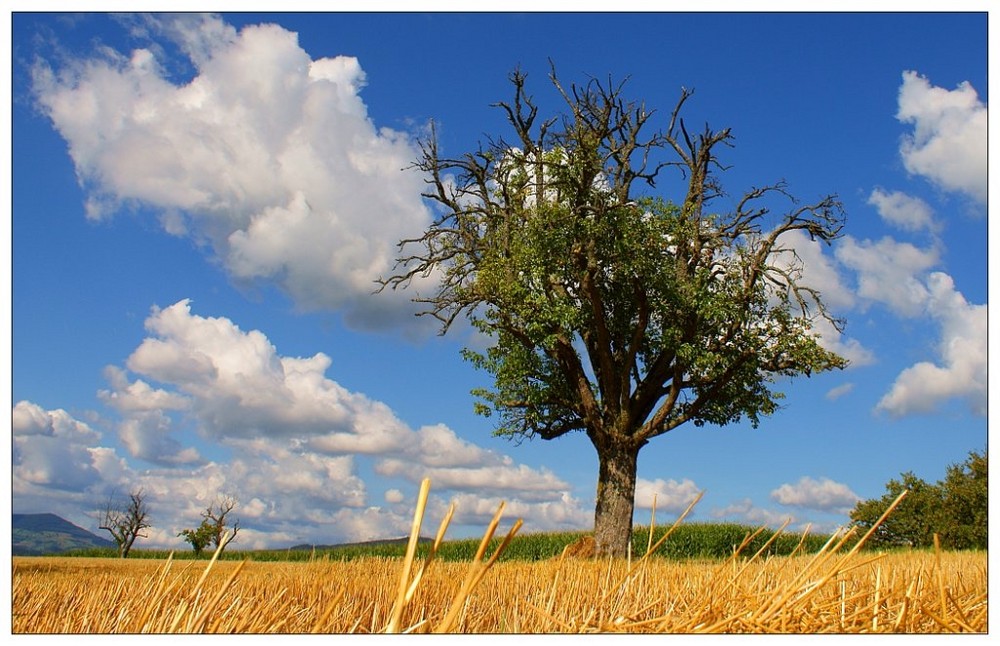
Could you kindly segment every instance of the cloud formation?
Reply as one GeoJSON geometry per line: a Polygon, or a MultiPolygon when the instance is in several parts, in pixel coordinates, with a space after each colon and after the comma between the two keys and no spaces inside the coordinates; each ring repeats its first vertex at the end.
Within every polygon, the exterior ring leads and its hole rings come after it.
{"type": "Polygon", "coordinates": [[[218,18],[187,14],[143,18],[141,31],[174,41],[189,56],[196,73],[187,83],[174,83],[156,53],[162,48],[155,43],[126,55],[104,48],[102,56],[67,64],[58,69],[39,62],[32,73],[36,101],[68,144],[79,180],[87,195],[86,213],[90,219],[107,219],[130,203],[156,211],[164,231],[208,245],[235,281],[265,281],[277,283],[302,309],[329,308],[343,312],[348,323],[361,328],[387,327],[412,318],[413,307],[405,293],[385,293],[373,298],[375,280],[391,271],[398,240],[420,234],[431,218],[420,197],[424,180],[409,168],[419,154],[407,134],[374,125],[360,94],[367,80],[356,58],[342,56],[313,60],[299,45],[295,34],[275,25],[249,25],[238,33],[218,18]]]}
{"type": "Polygon", "coordinates": [[[883,220],[906,231],[915,232],[926,230],[934,234],[939,228],[939,223],[935,221],[933,209],[923,200],[917,197],[910,196],[900,191],[887,192],[877,187],[869,197],[868,204],[875,206],[883,220]]]}
{"type": "Polygon", "coordinates": [[[777,527],[787,522],[795,522],[796,518],[793,514],[773,510],[756,506],[750,498],[746,498],[721,508],[713,509],[709,515],[717,520],[736,519],[740,522],[746,522],[761,526],[777,527]]]}
{"type": "Polygon", "coordinates": [[[102,453],[90,451],[91,444],[100,438],[100,434],[85,423],[77,420],[62,409],[48,411],[31,402],[21,400],[12,409],[12,441],[13,479],[22,485],[13,487],[15,492],[29,490],[31,485],[71,492],[87,489],[101,480],[102,453]]]}
{"type": "Polygon", "coordinates": [[[988,353],[987,306],[970,304],[955,288],[952,278],[943,272],[934,272],[928,278],[927,311],[940,326],[941,336],[936,348],[938,362],[921,361],[901,372],[886,395],[879,401],[877,409],[896,417],[909,414],[934,412],[945,402],[952,399],[964,400],[975,414],[985,417],[987,410],[987,359],[988,353]]]}
{"type": "Polygon", "coordinates": [[[905,71],[899,93],[897,118],[903,123],[913,124],[913,131],[904,136],[900,148],[900,154],[907,171],[925,177],[945,191],[958,191],[985,205],[987,194],[987,108],[979,99],[975,89],[966,81],[953,90],[932,86],[929,80],[914,71],[905,71]]]}
{"type": "Polygon", "coordinates": [[[814,479],[805,475],[797,483],[791,484],[786,483],[771,492],[770,496],[772,500],[781,504],[820,511],[847,514],[860,499],[847,485],[825,478],[814,479]]]}
{"type": "Polygon", "coordinates": [[[636,483],[635,504],[637,510],[646,509],[652,510],[655,501],[655,508],[659,512],[678,514],[684,511],[701,490],[692,480],[686,478],[679,482],[673,479],[667,480],[660,479],[650,480],[643,478],[638,478],[636,483]]]}
{"type": "Polygon", "coordinates": [[[479,526],[484,514],[490,519],[500,499],[507,502],[507,516],[518,514],[535,530],[585,526],[591,514],[570,493],[570,486],[548,468],[535,468],[465,440],[442,423],[411,429],[387,405],[346,389],[325,375],[332,360],[321,352],[309,357],[284,357],[260,330],[245,331],[227,318],[194,315],[187,299],[164,308],[154,307],[145,323],[148,335],[125,361],[125,367],[109,366],[105,372],[109,387],[97,395],[121,419],[108,426],[114,429],[127,458],[118,457],[99,432],[61,411],[47,411],[28,401],[13,408],[16,491],[59,489],[76,490],[87,505],[100,507],[109,491],[142,486],[157,511],[153,539],[177,547],[176,532],[193,524],[217,493],[235,495],[247,532],[239,534],[245,547],[361,540],[406,534],[412,515],[413,497],[421,479],[430,476],[436,509],[458,501],[455,524],[479,526]],[[377,474],[384,490],[372,491],[365,471],[377,474]]]}

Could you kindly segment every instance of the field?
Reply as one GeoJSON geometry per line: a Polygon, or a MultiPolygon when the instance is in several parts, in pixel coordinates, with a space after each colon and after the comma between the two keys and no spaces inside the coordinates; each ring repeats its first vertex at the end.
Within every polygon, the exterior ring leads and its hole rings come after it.
{"type": "MultiPolygon", "coordinates": [[[[424,632],[439,629],[468,633],[593,632],[775,632],[820,633],[902,632],[906,633],[985,632],[987,628],[986,555],[982,553],[901,552],[882,555],[858,554],[841,564],[838,557],[805,556],[682,562],[659,559],[640,562],[562,559],[535,562],[509,561],[494,564],[471,592],[463,596],[463,584],[473,566],[455,562],[432,562],[395,621],[395,630],[424,632]]],[[[209,568],[205,562],[42,557],[14,558],[12,584],[12,626],[14,633],[169,633],[173,632],[242,633],[364,633],[385,631],[392,623],[404,560],[377,558],[306,563],[217,561],[209,568]]]]}
{"type": "MultiPolygon", "coordinates": [[[[538,633],[624,632],[695,633],[898,633],[987,632],[987,555],[983,552],[903,551],[876,553],[863,551],[866,536],[835,533],[813,552],[804,534],[782,555],[774,550],[785,536],[780,532],[748,532],[725,558],[668,559],[662,550],[673,539],[701,555],[707,546],[677,530],[687,511],[669,528],[649,532],[642,557],[623,559],[588,558],[586,540],[565,547],[557,557],[541,559],[537,548],[517,559],[500,560],[521,527],[518,520],[502,539],[494,538],[503,509],[502,504],[476,549],[465,561],[442,559],[450,513],[443,520],[434,540],[421,554],[417,549],[428,484],[425,480],[406,551],[402,557],[357,556],[342,561],[327,554],[304,562],[235,560],[190,561],[72,557],[14,557],[12,565],[12,629],[14,633],[362,633],[389,632],[538,633]]],[[[552,543],[544,537],[521,545],[552,543]]]]}
{"type": "Polygon", "coordinates": [[[516,521],[505,535],[496,535],[504,507],[500,506],[481,540],[443,541],[454,507],[446,515],[432,540],[419,538],[430,482],[423,481],[410,536],[402,543],[315,550],[235,551],[216,552],[210,560],[192,560],[190,555],[138,550],[126,560],[91,554],[66,557],[13,557],[11,587],[13,634],[322,633],[448,632],[471,633],[871,633],[984,633],[988,631],[987,553],[974,551],[955,552],[934,550],[899,549],[883,553],[868,550],[866,542],[906,495],[904,491],[863,537],[852,531],[823,536],[727,524],[683,524],[696,499],[672,526],[642,526],[634,533],[628,559],[594,558],[593,540],[580,533],[518,535],[522,522],[516,521]]]}

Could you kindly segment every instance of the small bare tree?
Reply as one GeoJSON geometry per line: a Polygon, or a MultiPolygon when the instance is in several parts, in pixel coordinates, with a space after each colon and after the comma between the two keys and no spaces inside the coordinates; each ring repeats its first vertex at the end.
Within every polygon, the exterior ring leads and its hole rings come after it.
{"type": "Polygon", "coordinates": [[[128,502],[123,505],[117,502],[113,493],[109,498],[99,527],[109,532],[116,544],[119,558],[127,558],[132,546],[137,538],[147,536],[141,531],[151,526],[148,521],[149,515],[144,493],[141,488],[130,492],[128,502]]]}
{"type": "Polygon", "coordinates": [[[211,545],[221,553],[225,546],[234,540],[239,530],[239,518],[232,522],[229,539],[225,539],[227,531],[226,526],[231,514],[237,503],[236,497],[230,495],[226,495],[216,499],[202,514],[203,519],[202,525],[210,538],[211,545]]]}

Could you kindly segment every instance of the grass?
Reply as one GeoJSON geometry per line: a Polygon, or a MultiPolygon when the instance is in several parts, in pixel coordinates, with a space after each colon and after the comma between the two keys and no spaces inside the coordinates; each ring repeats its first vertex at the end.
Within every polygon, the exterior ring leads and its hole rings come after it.
{"type": "MultiPolygon", "coordinates": [[[[775,530],[733,523],[689,523],[677,527],[670,539],[658,548],[653,556],[677,561],[727,558],[746,536],[759,532],[747,547],[746,551],[755,551],[775,534],[775,530]]],[[[341,561],[376,558],[403,558],[406,550],[406,543],[352,545],[313,550],[307,549],[238,550],[231,547],[224,554],[224,560],[234,560],[306,562],[318,559],[341,561]]],[[[539,561],[558,557],[566,547],[590,534],[582,531],[517,534],[500,556],[500,561],[539,561]]],[[[451,562],[466,562],[477,552],[480,539],[444,540],[437,551],[436,559],[451,562]]],[[[769,548],[768,555],[790,555],[803,540],[803,534],[782,532],[769,548]]],[[[649,526],[636,526],[632,539],[632,552],[637,555],[645,553],[649,539],[649,526]]],[[[130,553],[129,559],[166,559],[172,554],[169,550],[134,549],[130,553]]],[[[80,557],[115,558],[115,549],[94,549],[71,551],[63,556],[80,557]]],[[[807,534],[800,550],[816,551],[830,538],[828,534],[807,534]]],[[[192,549],[173,553],[174,560],[195,559],[192,549]]],[[[430,542],[420,542],[415,550],[418,557],[424,557],[430,550],[430,542]]],[[[653,527],[653,542],[658,541],[669,528],[653,527]]],[[[493,538],[488,548],[493,551],[500,542],[501,538],[493,538]]]]}

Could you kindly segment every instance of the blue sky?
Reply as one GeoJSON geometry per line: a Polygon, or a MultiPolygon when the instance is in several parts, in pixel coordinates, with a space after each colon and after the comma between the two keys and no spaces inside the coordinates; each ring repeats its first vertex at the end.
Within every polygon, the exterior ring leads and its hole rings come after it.
{"type": "MultiPolygon", "coordinates": [[[[422,178],[405,168],[417,157],[416,141],[433,118],[446,155],[470,151],[489,136],[508,133],[494,102],[510,98],[507,74],[520,65],[542,109],[559,107],[547,77],[550,58],[565,82],[630,77],[626,92],[667,118],[683,87],[696,89],[684,112],[689,123],[732,128],[736,146],[723,155],[729,204],[753,187],[783,180],[803,202],[838,193],[848,215],[845,237],[827,249],[796,241],[810,278],[848,328],[823,340],[853,361],[847,370],[783,384],[786,407],[760,425],[676,429],[640,453],[636,521],[647,523],[655,493],[658,523],[671,521],[700,490],[706,492],[693,518],[833,530],[857,500],[882,495],[886,481],[908,470],[931,482],[986,443],[987,162],[987,14],[463,14],[459,13],[142,15],[28,13],[12,15],[12,511],[54,512],[96,532],[95,514],[113,493],[143,487],[154,522],[146,546],[182,546],[177,537],[219,493],[237,497],[243,549],[366,539],[407,534],[420,479],[433,479],[429,524],[457,502],[453,536],[479,534],[501,499],[509,522],[522,516],[526,532],[591,526],[598,460],[584,436],[514,444],[491,435],[491,420],[474,416],[471,389],[490,382],[459,357],[462,345],[477,342],[466,329],[441,339],[414,311],[408,293],[372,295],[373,280],[390,269],[396,241],[420,232],[433,215],[421,198],[422,178]]],[[[678,176],[663,175],[657,194],[680,200],[684,185],[678,176]]]]}

